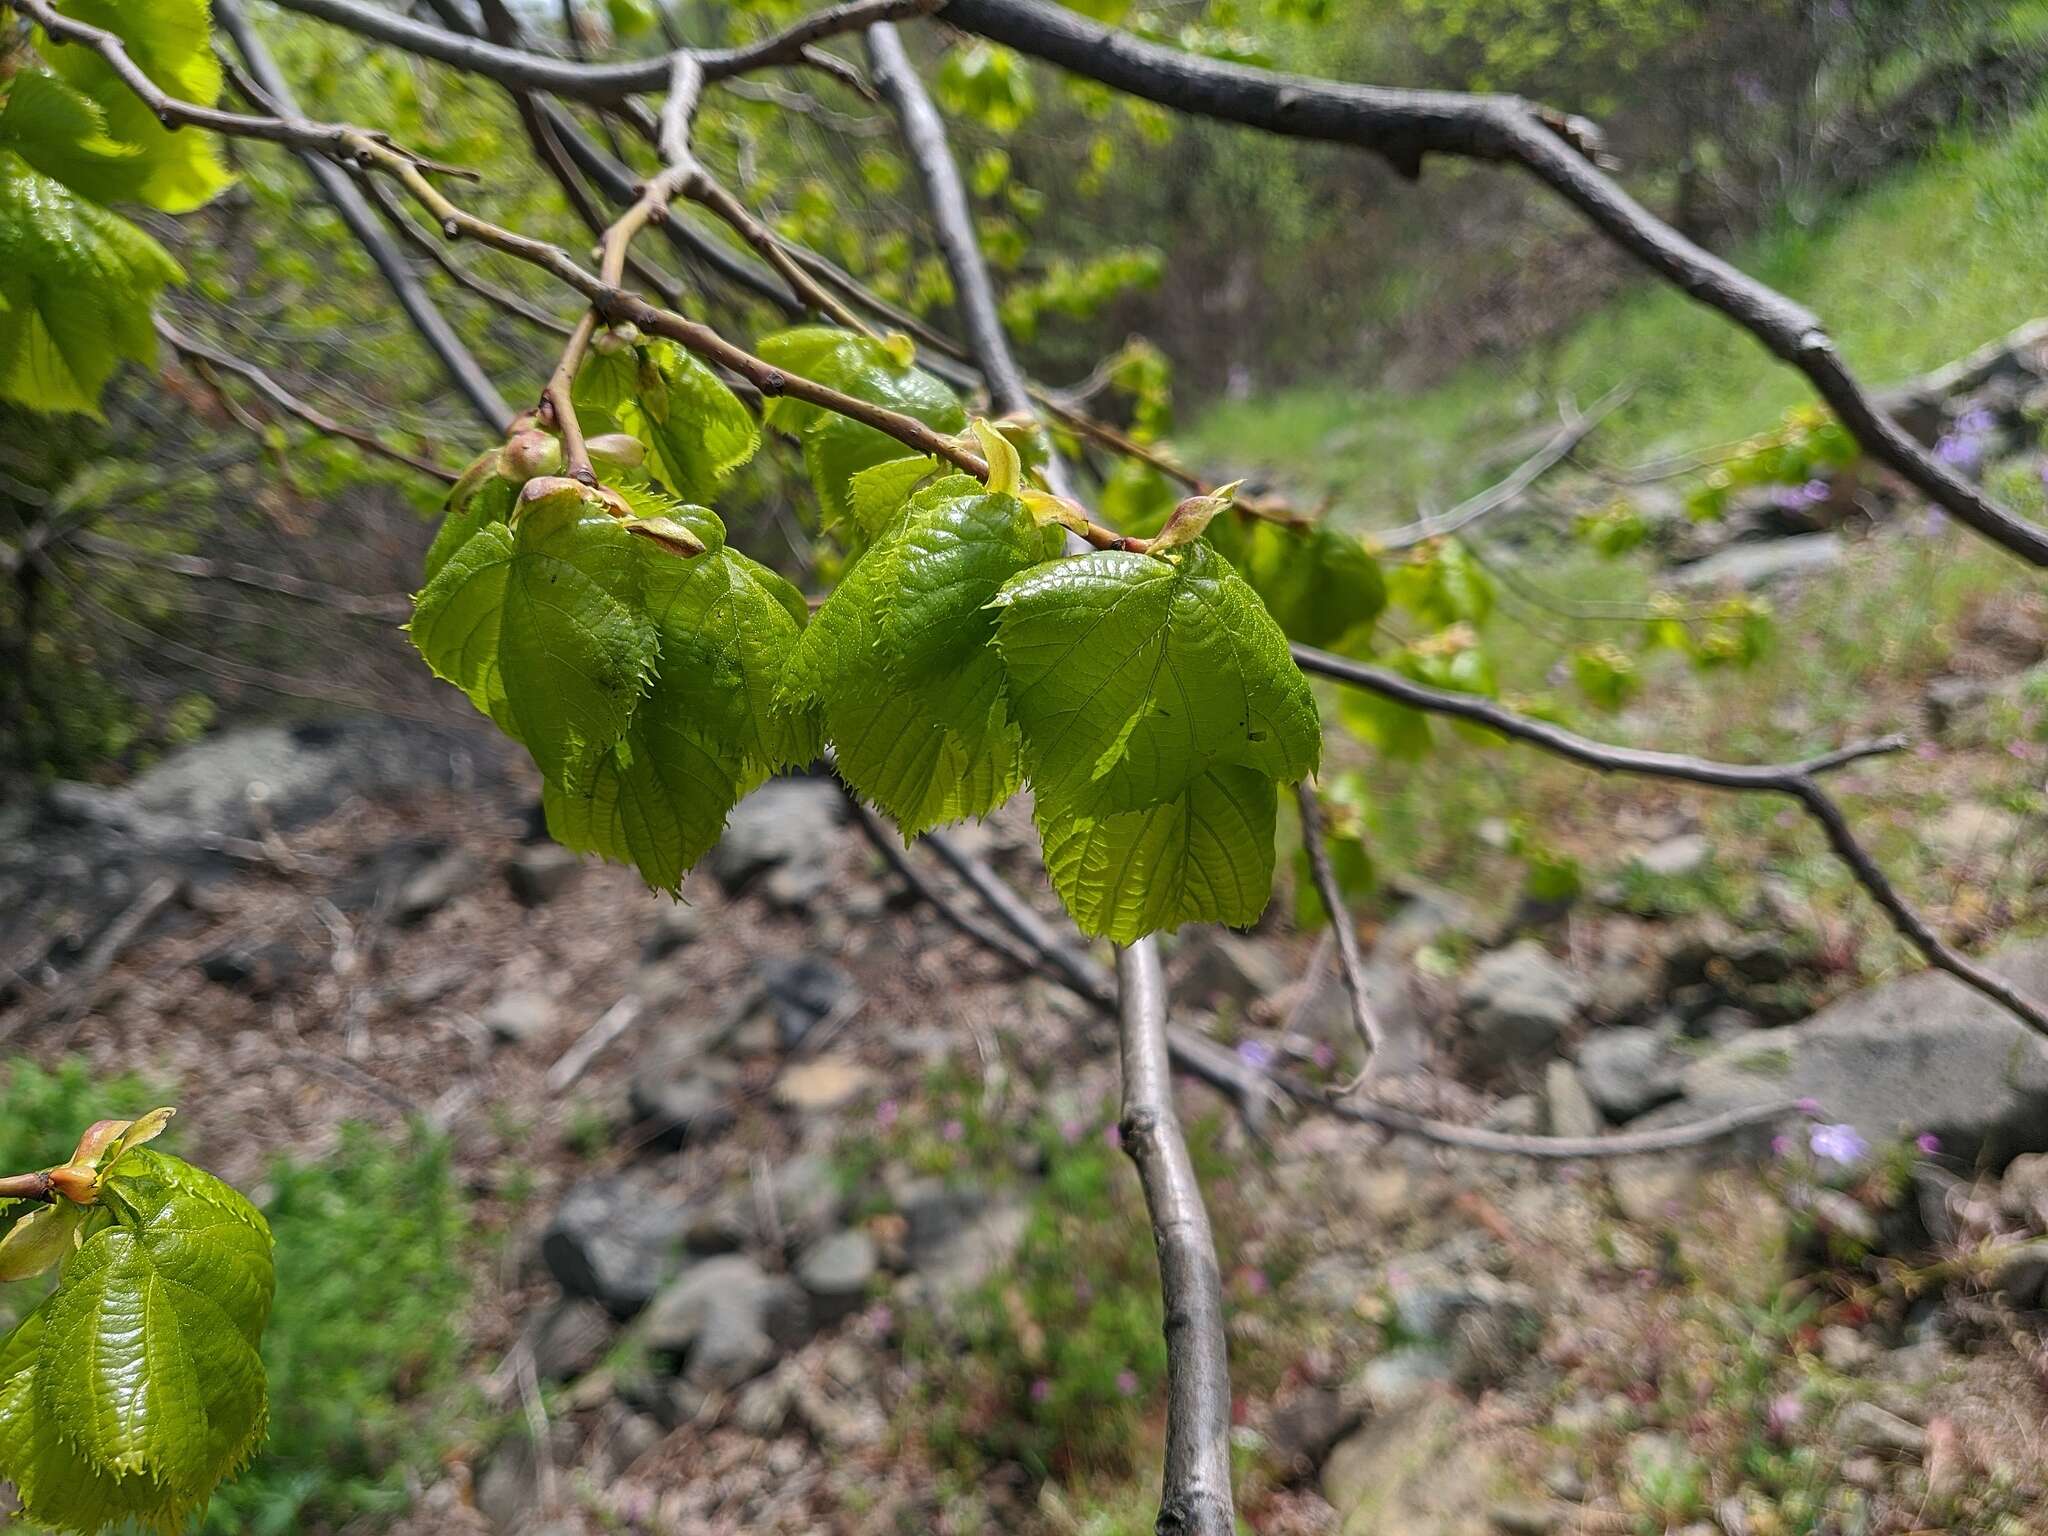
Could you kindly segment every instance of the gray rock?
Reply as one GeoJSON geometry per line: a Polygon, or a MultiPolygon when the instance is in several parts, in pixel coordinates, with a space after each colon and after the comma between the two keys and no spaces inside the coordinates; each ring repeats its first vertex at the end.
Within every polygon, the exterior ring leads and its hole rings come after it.
{"type": "Polygon", "coordinates": [[[2040,1230],[2048,1231],[2048,1153],[2036,1153],[2016,1157],[2005,1171],[2000,1187],[1999,1198],[2001,1209],[2014,1218],[2029,1222],[2040,1230]]]}
{"type": "Polygon", "coordinates": [[[1433,1393],[1450,1386],[1454,1371],[1448,1352],[1434,1345],[1406,1345],[1384,1352],[1368,1362],[1358,1377],[1359,1390],[1374,1414],[1396,1414],[1433,1393]]]}
{"type": "Polygon", "coordinates": [[[700,1070],[688,1070],[673,1076],[657,1072],[637,1072],[629,1085],[629,1105],[635,1118],[645,1126],[648,1144],[671,1150],[711,1140],[731,1127],[736,1116],[730,1074],[716,1069],[720,1064],[706,1062],[700,1070]]]}
{"type": "Polygon", "coordinates": [[[819,1234],[837,1220],[844,1204],[837,1172],[827,1157],[813,1153],[801,1153],[787,1159],[772,1172],[769,1182],[780,1228],[787,1241],[800,1242],[819,1234]]]}
{"type": "Polygon", "coordinates": [[[533,1342],[534,1365],[543,1380],[561,1381],[579,1377],[599,1364],[617,1331],[617,1326],[609,1311],[601,1304],[588,1298],[568,1298],[557,1304],[544,1320],[533,1342]]]}
{"type": "Polygon", "coordinates": [[[393,914],[401,923],[417,922],[475,886],[481,877],[481,865],[466,849],[456,848],[438,856],[408,877],[399,888],[393,914]]]}
{"type": "Polygon", "coordinates": [[[1843,1407],[1834,1420],[1834,1434],[1845,1444],[1878,1454],[1917,1459],[1926,1451],[1928,1436],[1924,1429],[1869,1402],[1857,1401],[1843,1407]]]}
{"type": "Polygon", "coordinates": [[[1641,871],[1654,877],[1666,879],[1680,879],[1700,873],[1712,863],[1713,845],[1703,833],[1689,832],[1665,839],[1638,855],[1634,862],[1641,871]]]}
{"type": "Polygon", "coordinates": [[[1203,927],[1185,942],[1175,962],[1181,979],[1176,992],[1192,1003],[1213,1007],[1229,1004],[1241,1018],[1254,1004],[1290,986],[1297,979],[1276,948],[1258,938],[1217,927],[1203,927]]]}
{"type": "Polygon", "coordinates": [[[1534,1295],[1528,1288],[1486,1275],[1454,1275],[1427,1258],[1388,1266],[1387,1287],[1402,1331],[1411,1338],[1432,1340],[1444,1346],[1452,1381],[1470,1393],[1501,1384],[1531,1355],[1541,1340],[1544,1321],[1534,1295]]]}
{"type": "Polygon", "coordinates": [[[1678,1021],[1668,1019],[1652,1025],[1604,1031],[1588,1036],[1578,1055],[1579,1074],[1590,1097],[1611,1120],[1620,1124],[1680,1095],[1685,1061],[1677,1050],[1678,1021]]]}
{"type": "Polygon", "coordinates": [[[780,1434],[789,1422],[796,1394],[797,1376],[790,1363],[748,1383],[734,1400],[733,1421],[738,1427],[760,1438],[770,1438],[780,1434]]]}
{"type": "Polygon", "coordinates": [[[1016,1254],[1029,1221],[1029,1210],[1023,1203],[1006,1201],[990,1206],[984,1199],[978,1206],[979,1215],[938,1243],[920,1245],[914,1221],[910,1240],[913,1262],[930,1293],[942,1302],[966,1294],[1005,1268],[1016,1254]]]}
{"type": "Polygon", "coordinates": [[[771,780],[736,806],[722,838],[709,855],[708,867],[728,894],[737,894],[757,877],[784,865],[825,867],[840,834],[845,802],[837,789],[824,780],[792,778],[771,780]]]}
{"type": "Polygon", "coordinates": [[[642,946],[643,959],[650,962],[660,960],[692,943],[706,931],[709,921],[703,908],[688,905],[678,899],[661,903],[658,907],[654,923],[642,946]]]}
{"type": "Polygon", "coordinates": [[[196,961],[197,967],[207,980],[257,998],[273,995],[288,985],[305,967],[305,957],[288,941],[276,940],[259,944],[236,942],[211,951],[196,961]]]}
{"type": "Polygon", "coordinates": [[[2013,1245],[1999,1255],[1990,1278],[1993,1286],[2012,1306],[2022,1309],[2032,1308],[2040,1301],[2048,1284],[2048,1240],[2037,1239],[2013,1245]]]}
{"type": "Polygon", "coordinates": [[[758,883],[756,888],[771,908],[786,912],[807,910],[833,885],[832,870],[823,862],[807,861],[783,864],[770,870],[758,883]]]}
{"type": "Polygon", "coordinates": [[[1550,1536],[1562,1526],[1559,1515],[1551,1506],[1542,1503],[1517,1501],[1500,1503],[1488,1511],[1488,1519],[1492,1528],[1503,1536],[1550,1536]]]}
{"type": "Polygon", "coordinates": [[[1488,1113],[1482,1123],[1485,1129],[1514,1134],[1539,1134],[1542,1130],[1544,1107],[1542,1099],[1534,1093],[1522,1093],[1505,1098],[1488,1113]]]}
{"type": "MultiPolygon", "coordinates": [[[[2023,1152],[2048,1151],[2048,1046],[1973,991],[1939,973],[1919,972],[1840,999],[1800,1024],[1745,1037],[1712,1052],[1685,1070],[1683,1103],[1653,1112],[1658,1123],[1781,1098],[1812,1097],[1828,1120],[1851,1123],[1874,1143],[1927,1130],[1937,1135],[1947,1156],[1997,1166],[2023,1152]]],[[[2030,940],[2007,945],[1986,960],[1987,968],[2035,996],[2048,990],[2048,941],[2030,940]]]]}
{"type": "Polygon", "coordinates": [[[856,1311],[866,1299],[870,1286],[880,1267],[875,1243],[867,1232],[854,1228],[834,1234],[810,1246],[798,1260],[794,1275],[810,1299],[813,1323],[824,1327],[856,1311]]]}
{"type": "Polygon", "coordinates": [[[2015,841],[2021,837],[2025,823],[2018,815],[2001,807],[1967,800],[1951,806],[1940,815],[1919,828],[1919,838],[1950,864],[1981,867],[2005,861],[2015,841]]]}
{"type": "Polygon", "coordinates": [[[1484,1531],[1485,1511],[1500,1501],[1500,1483],[1507,1474],[1499,1441],[1472,1433],[1471,1408],[1442,1392],[1423,1398],[1407,1413],[1374,1415],[1358,1432],[1338,1443],[1323,1467],[1322,1492],[1340,1516],[1342,1536],[1389,1532],[1438,1532],[1463,1536],[1484,1531]]]}
{"type": "Polygon", "coordinates": [[[1604,1123],[1578,1072],[1567,1061],[1550,1061],[1544,1068],[1544,1095],[1549,1133],[1556,1136],[1578,1138],[1597,1136],[1604,1128],[1604,1123]]]}
{"type": "Polygon", "coordinates": [[[574,1185],[555,1212],[541,1240],[541,1256],[549,1272],[568,1295],[599,1302],[616,1317],[629,1317],[644,1308],[679,1265],[682,1233],[686,1219],[683,1206],[630,1177],[606,1175],[574,1185]]]}
{"type": "Polygon", "coordinates": [[[1923,698],[1923,710],[1930,732],[1951,747],[1994,744],[2001,736],[2009,736],[2020,716],[2048,701],[2048,666],[2037,665],[1995,681],[1971,677],[1943,677],[1930,684],[1923,698]]]}
{"type": "Polygon", "coordinates": [[[1484,956],[1470,970],[1458,992],[1469,1038],[1468,1054],[1475,1074],[1495,1081],[1526,1078],[1576,1019],[1582,995],[1578,980],[1534,940],[1524,940],[1484,956]]]}
{"type": "Polygon", "coordinates": [[[550,1028],[556,1017],[555,1003],[545,994],[534,988],[519,988],[499,993],[482,1011],[482,1022],[495,1038],[505,1043],[521,1043],[538,1037],[550,1028]]]}
{"type": "Polygon", "coordinates": [[[844,1009],[857,1001],[858,993],[851,976],[835,962],[811,956],[767,956],[756,963],[756,972],[773,1015],[779,1042],[784,1051],[798,1047],[820,1021],[836,1009],[844,1009]]]}
{"type": "Polygon", "coordinates": [[[509,859],[503,869],[506,882],[515,899],[522,905],[531,908],[546,904],[565,892],[580,876],[583,867],[576,854],[561,845],[550,842],[522,848],[509,859]]]}
{"type": "Polygon", "coordinates": [[[1834,568],[1844,557],[1844,544],[1835,533],[1817,533],[1756,543],[1737,544],[1672,572],[1670,580],[1675,589],[1690,592],[1736,588],[1756,588],[1834,568]]]}
{"type": "Polygon", "coordinates": [[[745,1255],[731,1254],[704,1259],[663,1289],[634,1325],[637,1338],[655,1355],[683,1360],[683,1381],[703,1391],[729,1389],[753,1378],[804,1335],[807,1315],[802,1295],[787,1277],[766,1275],[745,1255]]]}
{"type": "Polygon", "coordinates": [[[1361,1415],[1358,1405],[1348,1403],[1344,1394],[1328,1386],[1307,1384],[1290,1393],[1273,1408],[1264,1432],[1274,1458],[1292,1475],[1304,1477],[1320,1465],[1336,1441],[1356,1427],[1361,1415]]]}

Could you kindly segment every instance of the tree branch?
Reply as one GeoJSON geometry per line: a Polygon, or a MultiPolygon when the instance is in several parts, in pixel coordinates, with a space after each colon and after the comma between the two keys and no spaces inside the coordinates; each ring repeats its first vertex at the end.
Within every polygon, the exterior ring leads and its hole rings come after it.
{"type": "Polygon", "coordinates": [[[1286,136],[1346,144],[1375,151],[1412,177],[1428,152],[1519,165],[1580,211],[1602,234],[1692,298],[1724,315],[1807,378],[1863,448],[1959,521],[2031,564],[2048,566],[2048,530],[2015,516],[1936,459],[1879,409],[1842,362],[1817,316],[1700,247],[1651,215],[1593,162],[1591,126],[1510,96],[1395,89],[1320,80],[1204,58],[1143,41],[1042,0],[947,0],[943,20],[1102,83],[1186,113],[1230,121],[1286,136]]]}
{"type": "Polygon", "coordinates": [[[1219,1273],[1213,1237],[1197,1179],[1174,1111],[1166,1026],[1167,992],[1155,943],[1146,940],[1118,952],[1123,1098],[1120,1129],[1122,1147],[1137,1169],[1145,1193],[1159,1263],[1167,1353],[1167,1429],[1161,1506],[1155,1527],[1160,1536],[1231,1536],[1235,1532],[1229,1447],[1232,1398],[1219,1273]]]}
{"type": "Polygon", "coordinates": [[[1291,648],[1296,662],[1306,672],[1365,689],[1423,711],[1467,720],[1597,771],[1667,779],[1719,790],[1778,793],[1793,799],[1822,826],[1832,849],[1902,935],[1933,968],[1946,972],[2007,1009],[2036,1032],[2048,1037],[2048,1009],[2019,989],[1954,950],[1911,908],[1855,837],[1839,807],[1820,785],[1818,775],[1864,758],[1900,750],[1906,743],[1900,735],[1854,744],[1803,762],[1775,765],[1726,764],[1693,756],[1601,744],[1552,724],[1521,715],[1481,696],[1431,688],[1391,671],[1297,644],[1291,648]]]}
{"type": "MultiPolygon", "coordinates": [[[[237,120],[231,124],[185,119],[219,132],[269,138],[295,148],[331,204],[384,277],[418,334],[433,352],[475,416],[492,432],[503,432],[513,412],[404,261],[360,191],[332,157],[348,152],[345,129],[340,140],[323,128],[309,143],[290,91],[260,39],[233,0],[216,0],[212,12],[234,43],[260,90],[288,116],[280,118],[245,118],[240,114],[212,114],[237,120]],[[259,126],[280,122],[295,130],[295,137],[263,133],[259,126]]],[[[99,32],[97,39],[85,39],[119,71],[127,52],[112,34],[99,32]]],[[[165,112],[172,100],[142,76],[142,85],[122,76],[170,124],[165,112]]],[[[33,14],[41,11],[62,20],[43,0],[7,0],[33,14]]],[[[377,140],[390,155],[417,171],[415,161],[377,140]]]]}
{"type": "MultiPolygon", "coordinates": [[[[632,96],[663,90],[671,73],[670,56],[608,64],[584,64],[463,36],[357,0],[278,0],[282,7],[340,26],[358,34],[519,89],[544,91],[597,105],[614,105],[632,96]]],[[[730,48],[685,50],[702,68],[709,83],[773,67],[817,64],[808,51],[819,40],[859,30],[878,20],[904,19],[931,12],[939,0],[849,0],[802,17],[781,31],[759,41],[730,48]]]]}
{"type": "Polygon", "coordinates": [[[459,474],[431,461],[389,445],[367,431],[338,421],[293,394],[260,367],[183,333],[159,315],[154,321],[159,336],[179,354],[198,359],[247,381],[274,405],[323,434],[339,437],[381,457],[448,484],[457,482],[459,474]]]}

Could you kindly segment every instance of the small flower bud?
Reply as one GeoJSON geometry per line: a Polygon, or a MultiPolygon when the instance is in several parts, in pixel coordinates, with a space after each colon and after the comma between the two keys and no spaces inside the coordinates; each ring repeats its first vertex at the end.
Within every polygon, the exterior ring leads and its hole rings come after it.
{"type": "Polygon", "coordinates": [[[630,349],[639,343],[642,338],[638,327],[630,322],[625,322],[597,332],[592,339],[591,347],[603,356],[616,356],[630,349]]]}

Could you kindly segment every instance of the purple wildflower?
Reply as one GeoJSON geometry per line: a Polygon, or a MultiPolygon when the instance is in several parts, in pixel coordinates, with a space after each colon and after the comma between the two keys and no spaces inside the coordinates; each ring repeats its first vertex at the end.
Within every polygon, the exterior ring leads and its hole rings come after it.
{"type": "Polygon", "coordinates": [[[876,1124],[883,1130],[887,1130],[895,1126],[899,1113],[899,1105],[895,1099],[885,1099],[878,1104],[875,1113],[876,1124]]]}
{"type": "Polygon", "coordinates": [[[1335,1051],[1327,1042],[1315,1042],[1312,1052],[1312,1059],[1317,1069],[1328,1070],[1335,1065],[1336,1058],[1335,1051]]]}
{"type": "Polygon", "coordinates": [[[1923,1132],[1915,1138],[1915,1144],[1918,1150],[1923,1154],[1931,1156],[1939,1152],[1941,1144],[1938,1136],[1931,1132],[1923,1132]]]}
{"type": "Polygon", "coordinates": [[[1139,1389],[1139,1382],[1135,1373],[1127,1368],[1119,1372],[1116,1378],[1116,1387],[1120,1395],[1127,1397],[1134,1396],[1139,1389]]]}
{"type": "Polygon", "coordinates": [[[1800,1423],[1804,1415],[1803,1404],[1797,1396],[1789,1393],[1774,1398],[1767,1407],[1765,1420],[1766,1428],[1774,1439],[1784,1440],[1791,1430],[1800,1423]]]}
{"type": "Polygon", "coordinates": [[[1799,1112],[1810,1117],[1817,1116],[1820,1111],[1820,1105],[1817,1099],[1809,1096],[1799,1099],[1795,1106],[1799,1112]]]}
{"type": "Polygon", "coordinates": [[[1772,1155],[1777,1158],[1782,1159],[1790,1155],[1792,1148],[1791,1137],[1781,1134],[1772,1138],[1770,1148],[1772,1155]]]}
{"type": "Polygon", "coordinates": [[[956,1118],[946,1121],[941,1130],[941,1139],[949,1143],[959,1142],[964,1137],[964,1126],[961,1120],[956,1118]]]}
{"type": "Polygon", "coordinates": [[[1248,1065],[1259,1071],[1269,1070],[1275,1059],[1274,1049],[1268,1044],[1257,1039],[1246,1039],[1236,1046],[1237,1055],[1248,1065]]]}
{"type": "Polygon", "coordinates": [[[1808,480],[1801,488],[1801,496],[1807,503],[1819,503],[1828,500],[1833,491],[1826,480],[1816,477],[1808,480]]]}
{"type": "Polygon", "coordinates": [[[1044,1403],[1049,1399],[1052,1389],[1051,1382],[1047,1379],[1042,1377],[1034,1380],[1029,1389],[1030,1398],[1035,1403],[1044,1403]]]}
{"type": "Polygon", "coordinates": [[[1086,1123],[1080,1119],[1076,1118],[1063,1122],[1060,1128],[1060,1133],[1064,1142],[1070,1146],[1078,1143],[1086,1133],[1086,1123]]]}
{"type": "Polygon", "coordinates": [[[1861,1161],[1869,1152],[1869,1145],[1851,1124],[1816,1124],[1810,1129],[1809,1142],[1810,1149],[1815,1157],[1844,1166],[1849,1166],[1861,1161]]]}
{"type": "Polygon", "coordinates": [[[1117,1149],[1122,1147],[1120,1127],[1114,1122],[1104,1128],[1104,1141],[1110,1148],[1117,1149]]]}

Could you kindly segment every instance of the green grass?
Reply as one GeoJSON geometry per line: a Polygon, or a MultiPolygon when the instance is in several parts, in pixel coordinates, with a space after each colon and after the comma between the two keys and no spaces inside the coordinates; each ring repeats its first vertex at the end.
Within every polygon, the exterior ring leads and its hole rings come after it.
{"type": "MultiPolygon", "coordinates": [[[[1441,507],[1499,472],[1486,458],[1519,432],[1549,419],[1552,399],[1568,394],[1584,405],[1617,383],[1633,384],[1635,395],[1600,434],[1608,454],[1628,461],[1729,441],[1773,425],[1784,408],[1812,398],[1806,383],[1729,322],[1671,290],[1648,284],[1574,328],[1556,347],[1510,366],[1471,364],[1430,390],[1403,395],[1376,388],[1317,384],[1210,409],[1178,442],[1189,461],[1230,471],[1260,470],[1306,499],[1333,496],[1337,515],[1366,528],[1405,521],[1426,498],[1441,507]]],[[[2041,105],[1996,138],[1957,136],[1911,166],[1806,227],[1782,224],[1732,253],[1737,264],[1816,311],[1864,382],[1881,388],[1948,361],[2048,307],[2048,105],[2041,105]]]]}

